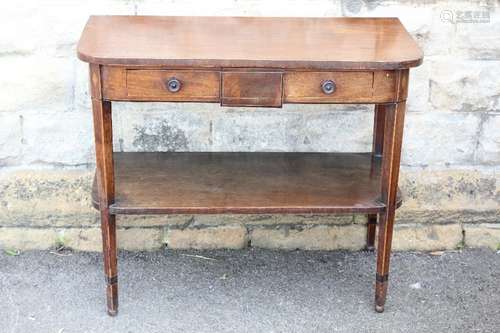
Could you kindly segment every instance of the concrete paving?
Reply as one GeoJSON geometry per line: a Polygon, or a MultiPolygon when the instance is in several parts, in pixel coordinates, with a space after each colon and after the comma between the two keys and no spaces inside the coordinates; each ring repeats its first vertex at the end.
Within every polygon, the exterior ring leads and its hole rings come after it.
{"type": "Polygon", "coordinates": [[[96,253],[72,253],[28,252],[15,256],[0,253],[0,332],[272,332],[500,332],[500,255],[490,250],[470,250],[437,254],[397,253],[393,256],[388,301],[385,313],[379,315],[372,310],[375,254],[363,252],[313,252],[296,251],[288,252],[250,249],[237,251],[167,251],[148,253],[121,252],[119,257],[120,305],[119,315],[113,318],[106,316],[104,300],[104,282],[100,255],[96,253]]]}

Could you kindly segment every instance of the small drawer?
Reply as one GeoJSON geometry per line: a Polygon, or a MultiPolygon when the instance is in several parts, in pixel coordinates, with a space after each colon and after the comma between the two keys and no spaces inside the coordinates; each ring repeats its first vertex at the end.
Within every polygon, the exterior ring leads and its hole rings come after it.
{"type": "Polygon", "coordinates": [[[250,106],[273,107],[282,107],[282,72],[222,72],[222,83],[221,106],[250,106]]]}
{"type": "Polygon", "coordinates": [[[373,72],[289,72],[284,77],[284,101],[291,103],[347,103],[370,102],[373,100],[373,72]]]}
{"type": "Polygon", "coordinates": [[[154,70],[128,69],[126,75],[127,97],[132,100],[165,101],[181,101],[204,102],[218,102],[220,98],[220,72],[216,71],[198,71],[176,70],[154,70]]]}

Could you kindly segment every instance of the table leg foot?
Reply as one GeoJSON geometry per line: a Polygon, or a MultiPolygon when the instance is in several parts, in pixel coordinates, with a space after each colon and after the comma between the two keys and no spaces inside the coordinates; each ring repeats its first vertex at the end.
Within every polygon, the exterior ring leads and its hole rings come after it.
{"type": "Polygon", "coordinates": [[[115,216],[108,213],[106,208],[101,213],[103,248],[104,269],[106,285],[106,295],[108,314],[112,316],[117,314],[118,306],[118,286],[117,263],[116,231],[115,216]]]}
{"type": "Polygon", "coordinates": [[[384,310],[386,300],[387,288],[388,284],[387,281],[382,282],[378,281],[376,282],[375,295],[375,311],[379,313],[383,312],[384,310]]]}
{"type": "Polygon", "coordinates": [[[116,316],[118,312],[118,287],[117,283],[113,283],[115,284],[108,284],[106,288],[107,300],[107,311],[108,315],[112,316],[116,316]]]}
{"type": "Polygon", "coordinates": [[[118,310],[114,310],[108,309],[107,312],[109,316],[113,317],[117,316],[118,312],[118,310]]]}

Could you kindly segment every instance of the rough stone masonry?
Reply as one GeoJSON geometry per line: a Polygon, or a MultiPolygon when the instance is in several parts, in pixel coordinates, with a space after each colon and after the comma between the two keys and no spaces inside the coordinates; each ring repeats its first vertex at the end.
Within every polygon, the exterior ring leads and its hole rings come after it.
{"type": "MultiPolygon", "coordinates": [[[[79,250],[100,251],[99,217],[90,204],[90,191],[94,165],[94,153],[87,66],[76,59],[75,47],[82,28],[90,14],[305,16],[398,16],[426,53],[423,65],[411,72],[400,184],[405,198],[404,206],[398,210],[394,246],[398,250],[430,250],[459,248],[465,246],[498,248],[500,244],[500,83],[500,5],[498,1],[328,0],[276,1],[253,0],[183,1],[136,0],[44,1],[26,0],[21,3],[0,2],[0,207],[0,248],[27,249],[45,249],[60,245],[79,250]]],[[[287,105],[280,110],[223,108],[204,104],[117,104],[114,108],[114,145],[118,151],[370,151],[373,111],[369,106],[323,106],[287,105]]],[[[248,246],[285,249],[359,249],[364,246],[366,223],[365,216],[292,215],[119,217],[119,247],[134,250],[151,250],[166,246],[172,248],[242,248],[248,246]]]]}

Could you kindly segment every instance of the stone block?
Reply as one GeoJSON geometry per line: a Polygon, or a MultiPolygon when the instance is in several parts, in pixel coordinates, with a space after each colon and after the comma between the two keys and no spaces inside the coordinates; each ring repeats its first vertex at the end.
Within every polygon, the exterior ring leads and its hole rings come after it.
{"type": "Polygon", "coordinates": [[[46,250],[54,247],[57,241],[58,237],[57,231],[52,228],[41,229],[17,227],[12,228],[8,227],[0,227],[0,249],[28,250],[46,250]]]}
{"type": "Polygon", "coordinates": [[[498,216],[497,223],[484,223],[478,224],[464,225],[465,237],[465,245],[468,247],[487,247],[494,250],[500,250],[500,215],[496,215],[498,216]]]}
{"type": "Polygon", "coordinates": [[[447,56],[442,58],[433,60],[431,66],[432,76],[430,82],[430,101],[433,107],[438,111],[462,111],[467,112],[490,111],[498,111],[500,104],[500,97],[497,78],[500,76],[500,61],[466,61],[459,59],[449,59],[447,56]]]}
{"type": "MultiPolygon", "coordinates": [[[[151,251],[158,250],[163,246],[162,239],[162,228],[117,228],[117,247],[122,250],[135,251],[151,251]]],[[[63,240],[64,246],[77,251],[102,252],[102,238],[100,226],[87,228],[72,228],[64,229],[60,234],[60,239],[63,240]]]]}
{"type": "Polygon", "coordinates": [[[441,209],[437,208],[431,209],[425,209],[425,207],[420,208],[407,208],[404,206],[396,211],[396,219],[397,223],[406,224],[443,224],[458,223],[463,224],[486,223],[497,223],[500,213],[500,209],[481,210],[469,209],[441,209]]]}
{"type": "Polygon", "coordinates": [[[83,113],[79,112],[69,112],[51,113],[29,113],[23,116],[23,163],[28,164],[57,167],[66,166],[75,166],[86,167],[90,164],[94,163],[95,157],[93,138],[92,116],[90,112],[83,113]]]}
{"type": "Polygon", "coordinates": [[[460,113],[436,112],[426,113],[414,112],[407,114],[405,122],[405,129],[402,152],[402,164],[408,166],[439,167],[470,164],[473,159],[477,140],[477,134],[481,120],[479,115],[468,113],[460,113]]]}
{"type": "Polygon", "coordinates": [[[236,249],[240,249],[246,247],[248,242],[247,229],[241,225],[227,225],[223,226],[202,228],[189,228],[181,229],[167,228],[165,229],[164,240],[168,247],[174,249],[215,249],[219,248],[236,249]]]}
{"type": "Polygon", "coordinates": [[[393,236],[393,250],[398,251],[429,251],[451,249],[463,246],[463,238],[462,229],[459,224],[431,225],[421,225],[411,224],[413,225],[396,224],[393,236]]]}
{"type": "Polygon", "coordinates": [[[36,56],[4,56],[0,62],[0,85],[2,88],[0,91],[0,112],[7,111],[22,111],[23,115],[29,112],[39,112],[41,111],[60,112],[71,110],[73,101],[73,64],[75,60],[71,58],[38,55],[36,56]]]}
{"type": "Polygon", "coordinates": [[[160,249],[163,245],[163,228],[121,228],[117,230],[117,243],[119,248],[122,249],[132,251],[149,251],[156,250],[160,249]]]}
{"type": "Polygon", "coordinates": [[[68,228],[60,231],[60,236],[59,241],[62,241],[63,245],[67,248],[77,251],[96,252],[102,252],[102,242],[101,229],[98,227],[92,227],[88,228],[68,228]]]}
{"type": "MultiPolygon", "coordinates": [[[[399,183],[403,196],[403,205],[398,211],[407,211],[410,218],[411,212],[430,212],[427,216],[428,222],[436,222],[432,214],[442,215],[450,214],[465,214],[461,222],[466,222],[471,217],[469,212],[476,212],[479,218],[484,218],[499,209],[500,187],[498,187],[498,170],[494,167],[458,170],[446,169],[441,170],[406,168],[402,170],[399,183]]],[[[455,219],[460,217],[455,215],[455,219]]]]}
{"type": "Polygon", "coordinates": [[[96,225],[97,212],[91,206],[90,201],[91,183],[94,172],[69,170],[37,171],[12,171],[0,173],[0,226],[48,228],[73,226],[96,225]]]}
{"type": "MultiPolygon", "coordinates": [[[[102,244],[101,231],[100,227],[82,228],[38,228],[10,227],[0,227],[0,248],[5,249],[14,249],[23,251],[30,250],[44,250],[53,249],[57,246],[61,246],[78,251],[102,252],[102,244]]],[[[128,229],[117,229],[117,244],[119,249],[134,251],[147,251],[158,250],[163,246],[162,241],[162,228],[128,228],[128,229]]]]}
{"type": "MultiPolygon", "coordinates": [[[[500,38],[496,37],[500,35],[500,13],[498,10],[498,1],[496,7],[492,6],[476,6],[472,8],[469,6],[463,9],[463,11],[472,11],[472,14],[481,15],[481,20],[473,23],[455,23],[456,31],[453,43],[452,53],[466,59],[481,60],[500,60],[500,38]],[[486,15],[483,22],[482,14],[486,15]]],[[[486,1],[485,4],[489,3],[492,4],[496,1],[486,1]]]]}
{"type": "Polygon", "coordinates": [[[500,167],[500,113],[491,113],[483,116],[481,125],[476,154],[476,161],[479,163],[500,167]]]}
{"type": "Polygon", "coordinates": [[[0,135],[0,167],[12,166],[20,163],[22,155],[22,133],[21,129],[22,119],[18,113],[4,112],[6,113],[0,112],[0,122],[1,126],[0,135]]]}
{"type": "Polygon", "coordinates": [[[294,249],[309,250],[336,250],[340,249],[359,250],[363,248],[366,244],[366,228],[362,225],[354,225],[336,226],[326,226],[322,225],[316,226],[298,226],[293,228],[287,227],[265,228],[256,228],[252,229],[250,235],[251,245],[255,247],[273,249],[296,250],[294,249]]]}

